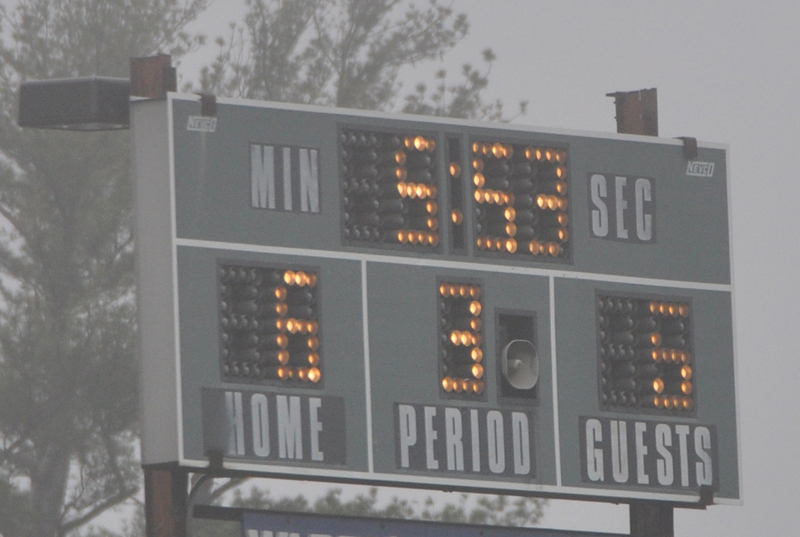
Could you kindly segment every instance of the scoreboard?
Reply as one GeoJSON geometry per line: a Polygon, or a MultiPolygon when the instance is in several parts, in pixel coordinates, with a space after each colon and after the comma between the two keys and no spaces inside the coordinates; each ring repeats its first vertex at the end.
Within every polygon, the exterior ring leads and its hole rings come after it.
{"type": "Polygon", "coordinates": [[[168,99],[132,102],[136,196],[137,269],[142,382],[143,463],[301,479],[601,500],[648,499],[687,504],[699,502],[700,486],[712,486],[716,503],[740,503],[740,481],[735,389],[727,155],[725,146],[701,143],[696,158],[686,159],[679,140],[623,135],[541,130],[522,126],[222,99],[214,116],[203,116],[197,95],[168,94],[168,99]]]}

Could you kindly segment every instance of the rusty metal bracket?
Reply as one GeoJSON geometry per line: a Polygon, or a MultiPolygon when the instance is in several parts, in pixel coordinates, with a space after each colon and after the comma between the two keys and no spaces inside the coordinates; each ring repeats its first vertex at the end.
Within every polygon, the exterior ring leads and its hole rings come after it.
{"type": "Polygon", "coordinates": [[[215,95],[207,93],[200,93],[201,112],[201,116],[212,117],[216,116],[217,112],[217,104],[215,95]]]}
{"type": "Polygon", "coordinates": [[[130,57],[131,92],[131,96],[152,99],[161,99],[166,97],[167,92],[176,91],[177,83],[177,73],[175,67],[171,67],[171,55],[160,53],[158,55],[149,57],[130,57]]]}
{"type": "Polygon", "coordinates": [[[614,92],[606,94],[606,96],[615,98],[617,129],[617,133],[658,136],[657,88],[625,92],[614,92]]]}
{"type": "Polygon", "coordinates": [[[708,506],[714,504],[714,488],[710,485],[701,485],[699,492],[699,503],[704,510],[708,506]]]}
{"type": "Polygon", "coordinates": [[[187,479],[186,472],[174,466],[144,466],[145,480],[145,507],[146,533],[147,537],[186,537],[187,479]]]}
{"type": "Polygon", "coordinates": [[[692,160],[698,156],[698,146],[697,139],[693,137],[679,137],[677,138],[683,141],[683,156],[688,160],[692,160]]]}

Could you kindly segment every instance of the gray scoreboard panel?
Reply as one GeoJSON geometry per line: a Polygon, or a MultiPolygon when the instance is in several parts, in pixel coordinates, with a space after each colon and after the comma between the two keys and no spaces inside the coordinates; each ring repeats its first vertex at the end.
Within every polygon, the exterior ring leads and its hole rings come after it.
{"type": "Polygon", "coordinates": [[[740,493],[734,370],[726,148],[702,143],[697,158],[685,160],[678,140],[537,130],[523,127],[220,99],[215,117],[202,117],[196,96],[172,94],[164,101],[138,101],[132,107],[137,194],[138,283],[143,370],[144,462],[202,469],[221,456],[225,470],[281,477],[620,501],[632,498],[694,503],[702,485],[712,485],[718,503],[739,503],[740,493]]]}

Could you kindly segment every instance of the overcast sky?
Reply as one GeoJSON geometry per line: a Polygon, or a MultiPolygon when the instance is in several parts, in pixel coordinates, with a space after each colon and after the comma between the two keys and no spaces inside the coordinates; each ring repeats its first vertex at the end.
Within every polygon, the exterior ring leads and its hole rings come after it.
{"type": "MultiPolygon", "coordinates": [[[[800,524],[796,484],[800,483],[800,395],[800,345],[794,337],[800,333],[798,266],[800,259],[798,200],[800,177],[795,159],[800,149],[800,3],[795,1],[689,0],[663,2],[621,1],[453,0],[454,9],[469,14],[471,33],[441,64],[407,71],[402,80],[408,91],[442,65],[455,75],[463,62],[480,63],[480,50],[492,46],[498,57],[491,76],[490,95],[502,98],[511,111],[518,100],[529,99],[528,114],[516,122],[546,127],[612,132],[616,129],[613,101],[605,93],[657,87],[660,135],[666,137],[689,136],[730,145],[739,416],[742,452],[744,507],[714,506],[705,511],[675,510],[676,536],[712,536],[795,535],[800,524]]],[[[571,502],[551,502],[543,524],[552,527],[626,532],[628,528],[627,508],[571,502]]],[[[225,32],[225,24],[237,18],[240,0],[218,0],[197,25],[211,35],[225,32]]],[[[184,78],[192,78],[197,56],[181,67],[184,78]]]]}

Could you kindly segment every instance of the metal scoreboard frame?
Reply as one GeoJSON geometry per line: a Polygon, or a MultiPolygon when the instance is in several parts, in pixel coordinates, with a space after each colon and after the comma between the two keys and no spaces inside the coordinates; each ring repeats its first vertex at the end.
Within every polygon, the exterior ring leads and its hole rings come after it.
{"type": "Polygon", "coordinates": [[[522,126],[224,99],[219,99],[215,116],[203,116],[197,96],[171,93],[164,99],[131,102],[135,173],[139,326],[142,367],[143,463],[289,478],[611,501],[637,499],[696,504],[702,487],[714,489],[714,503],[740,504],[741,492],[735,381],[727,146],[701,143],[696,158],[684,158],[681,141],[640,136],[542,130],[522,126]]]}

